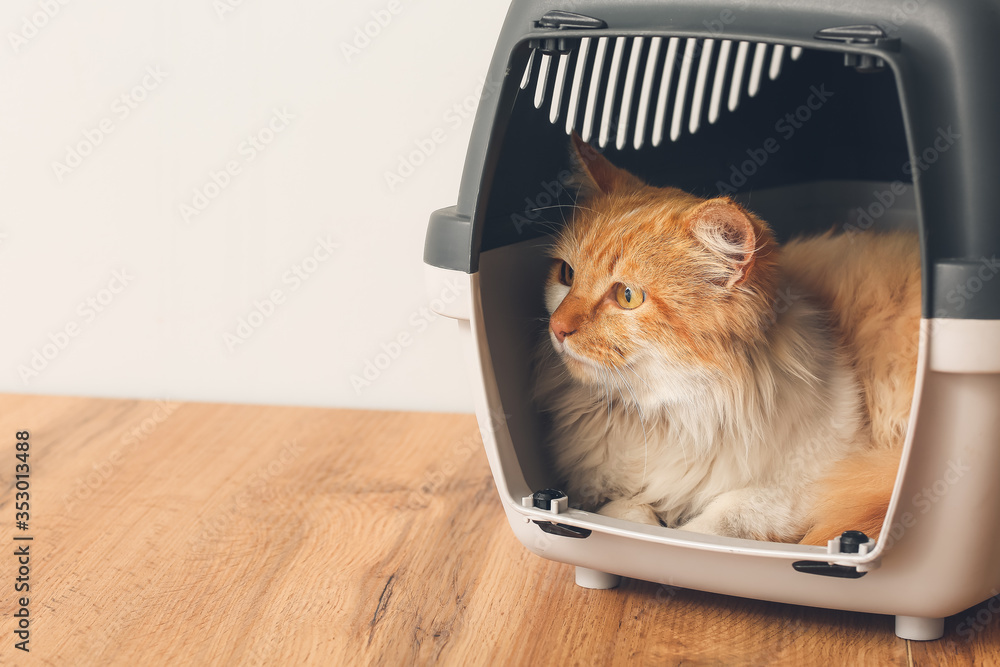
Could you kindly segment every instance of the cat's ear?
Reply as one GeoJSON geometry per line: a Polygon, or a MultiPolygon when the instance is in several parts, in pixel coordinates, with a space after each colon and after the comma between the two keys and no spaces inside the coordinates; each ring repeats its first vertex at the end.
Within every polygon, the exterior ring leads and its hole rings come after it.
{"type": "Polygon", "coordinates": [[[760,244],[759,234],[748,214],[742,207],[724,197],[709,200],[697,206],[689,215],[690,228],[694,236],[711,254],[714,259],[711,279],[715,282],[728,288],[739,285],[747,279],[753,267],[756,251],[760,244]]]}
{"type": "Polygon", "coordinates": [[[635,189],[644,185],[643,181],[625,170],[615,166],[598,152],[596,148],[584,141],[574,130],[571,134],[571,146],[570,153],[573,170],[572,182],[579,187],[579,198],[583,200],[601,194],[608,194],[614,191],[629,188],[635,189]]]}

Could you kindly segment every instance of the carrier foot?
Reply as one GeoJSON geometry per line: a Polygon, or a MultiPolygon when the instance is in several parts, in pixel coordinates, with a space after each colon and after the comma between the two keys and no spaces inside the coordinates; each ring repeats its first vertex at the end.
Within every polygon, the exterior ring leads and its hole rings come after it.
{"type": "Polygon", "coordinates": [[[905,639],[919,641],[929,641],[941,638],[944,633],[944,618],[931,618],[902,616],[896,615],[895,620],[895,632],[898,637],[905,639]]]}
{"type": "Polygon", "coordinates": [[[575,577],[576,584],[582,587],[590,589],[610,589],[618,586],[621,580],[620,576],[577,566],[575,577]]]}

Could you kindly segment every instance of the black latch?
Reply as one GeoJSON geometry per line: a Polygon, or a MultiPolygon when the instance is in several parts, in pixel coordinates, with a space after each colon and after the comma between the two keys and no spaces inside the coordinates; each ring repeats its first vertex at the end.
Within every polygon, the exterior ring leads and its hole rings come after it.
{"type": "MultiPolygon", "coordinates": [[[[564,512],[568,509],[568,497],[563,491],[553,488],[547,488],[535,492],[530,496],[522,497],[522,505],[526,507],[532,507],[556,514],[564,512]]],[[[532,519],[532,522],[539,526],[542,531],[553,535],[581,539],[586,538],[593,534],[591,530],[566,524],[549,521],[532,519]]]]}
{"type": "Polygon", "coordinates": [[[548,511],[553,511],[552,503],[566,497],[565,493],[557,489],[547,488],[534,493],[532,498],[534,507],[548,511]]]}
{"type": "Polygon", "coordinates": [[[607,23],[603,20],[571,12],[559,10],[553,10],[542,16],[536,23],[536,27],[550,29],[598,29],[607,27],[607,23]]]}
{"type": "Polygon", "coordinates": [[[866,544],[869,540],[868,536],[863,532],[855,530],[850,530],[842,533],[840,539],[840,553],[859,553],[861,545],[866,544]]]}
{"type": "Polygon", "coordinates": [[[854,44],[876,44],[881,40],[885,40],[887,36],[883,29],[877,25],[870,24],[868,25],[860,25],[840,26],[822,29],[815,33],[814,38],[823,40],[838,41],[854,44]]]}
{"type": "Polygon", "coordinates": [[[825,576],[856,579],[864,576],[868,572],[860,572],[854,567],[831,564],[813,561],[797,561],[792,564],[795,570],[800,572],[825,576]]]}
{"type": "Polygon", "coordinates": [[[570,525],[545,521],[532,520],[544,532],[555,535],[581,539],[589,537],[592,532],[591,530],[570,525]]]}
{"type": "MultiPolygon", "coordinates": [[[[559,10],[554,10],[548,12],[535,22],[535,27],[539,29],[554,30],[574,30],[599,29],[606,28],[607,24],[604,20],[571,12],[559,10]]],[[[529,40],[529,46],[534,49],[540,49],[544,54],[555,55],[571,52],[577,40],[568,40],[561,37],[529,40]]]]}
{"type": "MultiPolygon", "coordinates": [[[[815,39],[840,42],[847,44],[856,45],[874,46],[884,50],[899,51],[901,41],[897,38],[889,38],[880,26],[872,24],[831,27],[819,30],[814,35],[815,39]]],[[[885,60],[877,55],[850,53],[845,53],[845,66],[853,67],[859,72],[865,73],[882,71],[885,67],[885,60]]]]}
{"type": "MultiPolygon", "coordinates": [[[[792,566],[796,571],[824,576],[856,579],[865,575],[868,571],[859,571],[854,567],[814,561],[795,561],[792,566]]],[[[843,532],[840,537],[840,553],[859,553],[862,545],[869,542],[867,535],[860,531],[851,530],[843,532]]]]}

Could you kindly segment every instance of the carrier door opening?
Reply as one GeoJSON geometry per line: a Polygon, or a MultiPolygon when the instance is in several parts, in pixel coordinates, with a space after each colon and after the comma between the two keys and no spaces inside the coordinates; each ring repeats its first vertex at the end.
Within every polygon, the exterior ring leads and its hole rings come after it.
{"type": "MultiPolygon", "coordinates": [[[[568,53],[546,53],[522,44],[504,92],[513,98],[509,117],[497,120],[501,139],[482,211],[480,270],[484,331],[515,453],[529,493],[548,487],[568,490],[570,506],[600,512],[599,496],[625,484],[639,503],[615,509],[619,518],[649,523],[648,506],[661,525],[696,531],[727,524],[725,501],[762,509],[783,501],[795,512],[811,493],[834,502],[841,474],[844,494],[851,493],[852,466],[878,472],[871,485],[892,488],[899,462],[888,466],[874,452],[887,446],[901,452],[915,372],[920,285],[918,248],[904,238],[920,226],[896,82],[890,69],[866,73],[845,65],[844,53],[786,45],[666,36],[603,36],[570,40],[568,53]],[[766,291],[768,314],[762,318],[740,291],[731,300],[731,317],[758,317],[755,326],[779,336],[755,373],[782,375],[771,387],[755,380],[736,398],[747,411],[785,410],[747,425],[747,429],[766,428],[792,448],[779,453],[733,438],[748,450],[727,453],[734,480],[744,475],[743,493],[715,505],[694,479],[708,458],[723,466],[710,444],[714,430],[699,440],[697,423],[687,423],[675,458],[693,471],[673,486],[690,485],[687,502],[674,510],[656,500],[651,476],[664,472],[649,457],[665,456],[665,443],[648,446],[651,433],[669,438],[661,421],[691,422],[684,392],[707,402],[713,376],[735,363],[709,334],[720,309],[720,287],[766,291]],[[671,266],[688,266],[659,293],[627,276],[628,252],[616,259],[613,245],[579,235],[592,254],[575,256],[579,262],[607,263],[607,286],[580,266],[573,267],[586,285],[574,285],[553,264],[572,243],[560,240],[567,226],[584,217],[581,189],[617,188],[628,177],[589,174],[593,183],[581,183],[580,163],[570,152],[573,132],[615,168],[654,188],[674,188],[698,200],[732,203],[699,206],[680,195],[658,215],[672,216],[673,230],[691,229],[671,266]],[[584,411],[585,398],[570,408],[544,404],[533,367],[569,339],[567,373],[588,387],[599,406],[579,436],[606,428],[604,444],[553,451],[550,445],[562,410],[584,411]],[[796,498],[768,497],[757,462],[739,457],[767,456],[780,466],[799,455],[811,479],[824,479],[829,492],[810,485],[796,498]],[[671,382],[647,368],[649,344],[628,346],[646,335],[673,349],[660,363],[671,382]],[[573,483],[565,478],[575,459],[602,458],[611,471],[603,476],[598,464],[573,483]],[[595,313],[630,307],[640,297],[634,320],[597,319],[595,313]],[[551,306],[562,298],[580,302],[559,312],[561,330],[550,334],[551,306]],[[809,404],[830,410],[830,419],[807,432],[809,404]],[[805,464],[812,453],[830,462],[829,476],[805,464]],[[849,443],[851,428],[836,421],[841,408],[845,420],[857,419],[856,437],[867,444],[849,443]],[[704,275],[706,294],[701,308],[691,277],[704,275]],[[891,271],[883,285],[876,270],[860,276],[867,262],[891,271]],[[662,306],[662,317],[641,321],[640,310],[662,306]],[[580,333],[586,328],[608,330],[585,343],[580,333]],[[656,392],[664,397],[664,414],[653,414],[656,392]],[[617,353],[635,362],[600,365],[617,353]],[[880,307],[887,319],[880,323],[864,314],[880,307]],[[916,298],[915,319],[900,302],[916,298]],[[841,288],[864,294],[846,303],[841,288]],[[910,386],[884,401],[893,384],[910,386]],[[815,386],[801,378],[828,372],[815,386]],[[829,369],[815,366],[815,359],[830,357],[829,369]],[[643,453],[617,455],[615,446],[643,453]],[[802,345],[815,346],[815,355],[803,354],[802,345]],[[821,328],[818,339],[800,333],[821,328]],[[611,479],[618,465],[621,484],[611,479]],[[858,410],[847,408],[853,394],[858,410]]],[[[635,237],[653,206],[637,188],[632,206],[603,204],[617,219],[607,230],[645,245],[657,239],[635,237]]],[[[739,326],[732,333],[751,351],[752,326],[739,326]]],[[[882,522],[838,529],[878,533],[882,522]]],[[[722,416],[712,429],[740,429],[722,416]]],[[[761,539],[797,541],[789,532],[761,539]]],[[[722,383],[717,392],[742,390],[722,383]]]]}

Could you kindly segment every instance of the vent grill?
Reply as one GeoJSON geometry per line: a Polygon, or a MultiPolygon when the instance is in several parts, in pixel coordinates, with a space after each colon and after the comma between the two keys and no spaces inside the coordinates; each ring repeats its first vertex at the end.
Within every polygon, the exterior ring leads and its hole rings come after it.
{"type": "Polygon", "coordinates": [[[785,59],[798,60],[802,52],[801,47],[741,41],[669,37],[601,37],[581,39],[572,52],[555,55],[532,50],[519,87],[526,91],[534,83],[534,107],[541,110],[547,105],[549,121],[554,125],[562,123],[567,134],[575,130],[587,141],[595,140],[603,148],[612,141],[619,150],[631,142],[636,150],[648,143],[658,147],[666,137],[675,142],[686,128],[692,135],[706,122],[713,125],[723,112],[723,102],[730,113],[737,109],[743,96],[756,97],[766,79],[775,80],[780,76],[785,59]]]}

